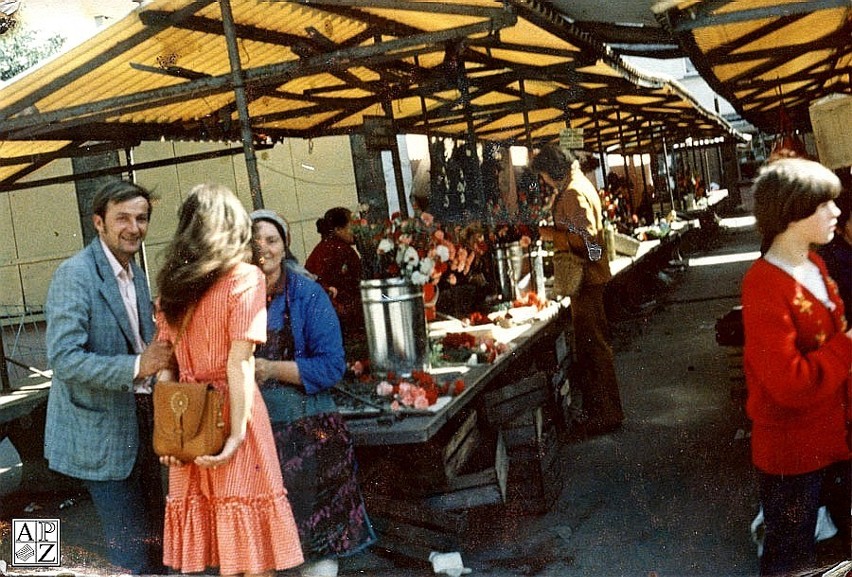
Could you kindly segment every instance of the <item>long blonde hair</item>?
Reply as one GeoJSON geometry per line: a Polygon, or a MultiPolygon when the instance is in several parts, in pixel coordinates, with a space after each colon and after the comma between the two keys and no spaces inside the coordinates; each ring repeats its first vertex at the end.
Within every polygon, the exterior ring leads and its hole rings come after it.
{"type": "Polygon", "coordinates": [[[177,231],[166,251],[166,261],[157,278],[160,306],[169,324],[174,326],[178,324],[189,307],[200,299],[219,278],[239,263],[247,261],[251,254],[252,223],[245,209],[237,197],[225,186],[214,184],[201,184],[194,186],[180,208],[177,231]]]}

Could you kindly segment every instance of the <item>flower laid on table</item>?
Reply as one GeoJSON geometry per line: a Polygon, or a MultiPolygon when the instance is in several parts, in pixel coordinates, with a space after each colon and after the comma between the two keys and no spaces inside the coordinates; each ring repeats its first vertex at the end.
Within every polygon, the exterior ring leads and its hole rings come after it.
{"type": "Polygon", "coordinates": [[[456,250],[455,244],[448,238],[445,232],[428,212],[419,212],[409,218],[403,218],[396,212],[391,218],[378,222],[368,220],[368,207],[363,207],[355,217],[353,228],[355,243],[361,256],[365,279],[380,279],[402,277],[417,285],[437,282],[444,273],[448,271],[456,250]]]}
{"type": "Polygon", "coordinates": [[[454,397],[460,395],[465,389],[465,381],[460,378],[437,379],[425,371],[413,371],[410,377],[400,377],[391,372],[381,379],[370,374],[370,360],[360,360],[349,364],[345,379],[335,388],[338,395],[338,404],[342,406],[381,408],[397,411],[403,411],[407,409],[424,410],[437,403],[439,397],[448,396],[454,397]]]}
{"type": "Polygon", "coordinates": [[[414,371],[409,379],[404,379],[394,383],[389,380],[383,380],[376,385],[376,394],[383,397],[392,399],[390,408],[395,411],[407,407],[418,409],[426,409],[437,402],[438,397],[449,394],[455,397],[463,391],[465,385],[463,379],[457,379],[453,382],[436,383],[430,374],[423,371],[414,371]]]}
{"type": "Polygon", "coordinates": [[[469,333],[448,333],[437,343],[433,347],[433,353],[436,358],[435,364],[447,363],[452,364],[462,364],[472,365],[493,363],[499,355],[506,353],[511,349],[507,344],[499,342],[492,337],[476,336],[469,333]]]}

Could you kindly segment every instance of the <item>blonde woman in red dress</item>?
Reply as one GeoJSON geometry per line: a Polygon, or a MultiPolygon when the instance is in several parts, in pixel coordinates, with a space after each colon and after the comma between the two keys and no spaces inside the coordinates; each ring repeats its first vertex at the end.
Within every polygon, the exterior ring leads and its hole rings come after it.
{"type": "MultiPolygon", "coordinates": [[[[166,253],[166,261],[158,277],[159,298],[158,339],[174,342],[181,382],[211,383],[226,394],[226,417],[231,431],[220,454],[196,457],[193,462],[183,463],[172,457],[161,457],[161,462],[169,467],[169,484],[164,527],[164,564],[183,573],[201,572],[214,568],[222,575],[273,575],[275,571],[295,567],[303,562],[298,532],[282,479],[268,414],[255,381],[253,353],[256,344],[266,341],[265,279],[261,270],[245,261],[250,258],[251,220],[242,205],[229,189],[215,185],[200,185],[193,188],[181,207],[177,232],[166,253]]],[[[165,370],[159,380],[173,380],[177,375],[165,370]]]]}

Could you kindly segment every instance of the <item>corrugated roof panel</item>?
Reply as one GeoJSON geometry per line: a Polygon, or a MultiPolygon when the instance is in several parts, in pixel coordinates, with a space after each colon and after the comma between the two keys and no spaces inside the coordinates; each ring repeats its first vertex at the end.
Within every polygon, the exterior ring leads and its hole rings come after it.
{"type": "MultiPolygon", "coordinates": [[[[395,99],[392,104],[393,112],[394,117],[404,118],[422,116],[422,108],[420,96],[412,96],[414,97],[401,98],[395,99]]],[[[381,110],[376,110],[373,114],[382,114],[381,110]]]]}
{"type": "Polygon", "coordinates": [[[546,49],[574,51],[579,54],[580,48],[563,37],[558,36],[537,26],[528,20],[520,19],[515,26],[500,32],[500,37],[502,41],[519,46],[533,46],[546,49]]]}
{"type": "MultiPolygon", "coordinates": [[[[306,46],[321,46],[323,41],[338,43],[348,40],[364,32],[368,26],[357,20],[299,3],[279,1],[267,2],[242,1],[231,3],[235,21],[241,26],[251,26],[263,30],[269,30],[304,37],[306,46]]],[[[202,13],[213,20],[221,20],[218,3],[213,3],[202,13]]],[[[269,42],[275,43],[276,39],[270,34],[269,42]]]]}
{"type": "MultiPolygon", "coordinates": [[[[109,28],[115,28],[115,33],[108,38],[94,38],[80,44],[69,52],[51,59],[19,76],[14,80],[15,90],[0,90],[0,109],[5,111],[10,107],[34,94],[40,94],[43,87],[51,84],[54,79],[61,78],[73,73],[81,66],[97,57],[106,50],[134,35],[140,28],[125,18],[109,28]]],[[[38,108],[43,112],[50,109],[45,103],[38,108]]],[[[67,91],[58,91],[57,97],[67,96],[67,91]]],[[[96,88],[100,82],[90,87],[90,89],[96,88]]],[[[51,91],[46,95],[51,96],[51,91]]]]}
{"type": "Polygon", "coordinates": [[[0,183],[14,178],[20,173],[28,173],[27,169],[45,161],[39,159],[44,155],[50,155],[72,144],[67,141],[26,141],[20,142],[6,141],[0,143],[0,183]]]}
{"type": "Polygon", "coordinates": [[[312,114],[298,114],[285,119],[267,122],[262,125],[265,130],[274,129],[285,130],[302,131],[323,123],[332,118],[338,113],[335,111],[312,114]]]}
{"type": "Polygon", "coordinates": [[[552,55],[548,54],[527,52],[497,48],[491,48],[487,50],[481,49],[477,50],[488,54],[492,57],[506,62],[524,65],[546,66],[574,62],[574,56],[552,55]]]}
{"type": "Polygon", "coordinates": [[[663,24],[673,33],[708,83],[725,98],[749,121],[769,133],[780,129],[778,109],[784,107],[793,127],[803,130],[810,129],[809,104],[833,92],[852,93],[849,71],[852,46],[852,4],[847,0],[822,0],[818,2],[803,2],[796,0],[739,0],[735,2],[693,1],[659,1],[654,8],[663,24]]]}
{"type": "MultiPolygon", "coordinates": [[[[519,78],[524,78],[524,91],[529,98],[527,118],[539,134],[556,135],[564,125],[562,108],[580,109],[587,99],[611,107],[618,95],[627,95],[625,103],[644,102],[666,109],[654,87],[667,86],[668,99],[680,103],[672,123],[704,116],[692,109],[693,101],[680,89],[638,73],[536,3],[488,0],[395,2],[378,0],[367,8],[357,1],[304,2],[235,0],[231,3],[251,123],[267,136],[319,136],[360,130],[364,115],[383,114],[381,103],[390,100],[400,130],[424,130],[465,138],[472,127],[482,139],[523,138],[525,129],[519,78]],[[460,71],[446,55],[455,46],[469,84],[470,108],[466,110],[460,90],[453,85],[460,71]],[[596,63],[576,68],[579,61],[596,63]]],[[[128,137],[233,140],[241,136],[219,1],[152,0],[83,44],[26,76],[26,81],[0,91],[0,138],[92,138],[127,133],[128,137]],[[38,110],[35,117],[12,119],[13,114],[33,105],[38,110]]],[[[719,132],[730,133],[730,128],[717,118],[719,132]]],[[[609,130],[613,121],[606,117],[601,130],[609,130]]]]}
{"type": "MultiPolygon", "coordinates": [[[[524,82],[524,91],[528,94],[536,96],[542,96],[550,94],[556,90],[563,87],[562,83],[554,81],[547,81],[526,79],[524,82]]],[[[519,82],[513,82],[510,86],[513,90],[521,91],[519,82]]]]}
{"type": "Polygon", "coordinates": [[[203,98],[190,99],[167,105],[147,109],[139,113],[124,115],[113,119],[122,122],[168,123],[199,120],[228,107],[232,99],[226,94],[207,96],[203,98]]]}
{"type": "Polygon", "coordinates": [[[594,65],[578,67],[577,71],[585,74],[594,75],[599,75],[603,77],[613,77],[621,79],[625,77],[623,74],[616,70],[611,66],[602,61],[598,61],[594,65]]]}
{"type": "Polygon", "coordinates": [[[517,96],[512,95],[501,92],[486,92],[472,99],[473,103],[479,106],[493,105],[507,103],[514,103],[519,101],[517,96]]]}
{"type": "Polygon", "coordinates": [[[40,155],[57,151],[72,143],[65,141],[4,141],[0,143],[0,158],[3,170],[17,170],[33,161],[33,159],[40,155]]]}
{"type": "Polygon", "coordinates": [[[416,65],[425,69],[433,69],[441,64],[444,60],[445,55],[443,49],[430,52],[423,52],[417,55],[416,59],[413,57],[402,59],[405,63],[412,66],[416,65]]]}
{"type": "Polygon", "coordinates": [[[433,30],[463,26],[482,21],[487,18],[486,14],[500,9],[499,5],[490,0],[480,1],[471,0],[461,1],[446,1],[442,4],[453,5],[459,8],[470,8],[470,15],[454,14],[439,10],[431,1],[409,0],[403,4],[413,6],[419,3],[424,5],[423,11],[411,10],[393,6],[393,3],[387,3],[387,8],[363,7],[363,11],[377,17],[400,23],[421,30],[433,30]],[[477,15],[476,9],[481,10],[477,15]]]}

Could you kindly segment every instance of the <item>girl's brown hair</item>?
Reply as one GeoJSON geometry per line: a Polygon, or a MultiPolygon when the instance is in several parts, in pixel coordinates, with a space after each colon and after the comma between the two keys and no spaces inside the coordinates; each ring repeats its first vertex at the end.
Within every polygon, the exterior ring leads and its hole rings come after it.
{"type": "Polygon", "coordinates": [[[753,186],[754,200],[754,212],[758,230],[762,237],[761,250],[764,254],[769,248],[777,235],[785,231],[790,223],[807,218],[814,213],[821,204],[838,197],[841,191],[840,179],[829,169],[816,162],[800,158],[783,158],[770,162],[762,168],[753,186]]]}

